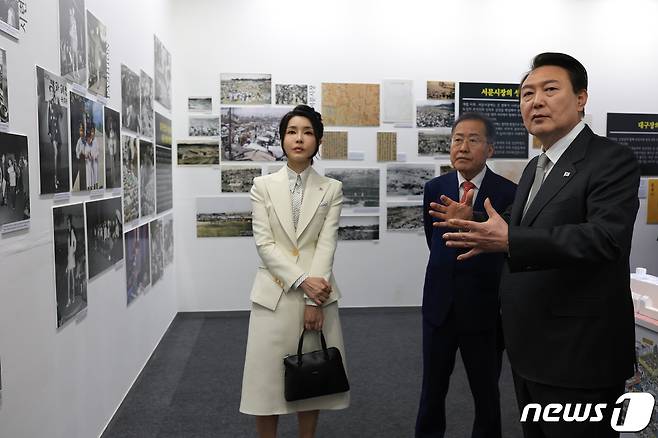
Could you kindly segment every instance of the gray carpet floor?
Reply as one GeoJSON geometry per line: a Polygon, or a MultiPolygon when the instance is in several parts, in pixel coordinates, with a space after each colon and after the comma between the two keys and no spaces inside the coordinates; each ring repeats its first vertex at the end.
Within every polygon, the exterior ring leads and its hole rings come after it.
{"type": "MultiPolygon", "coordinates": [[[[101,438],[229,438],[256,437],[254,418],[238,413],[248,322],[248,312],[219,312],[215,313],[186,313],[178,314],[101,438]]],[[[412,438],[419,398],[422,368],[421,353],[421,317],[419,308],[380,308],[376,309],[340,309],[351,385],[351,405],[347,410],[321,412],[317,438],[412,438]]],[[[448,397],[446,438],[469,438],[473,417],[473,404],[464,368],[458,355],[448,397]]],[[[500,383],[503,437],[522,437],[509,363],[505,356],[500,383]]],[[[296,437],[296,418],[288,414],[279,420],[279,438],[296,437]]]]}

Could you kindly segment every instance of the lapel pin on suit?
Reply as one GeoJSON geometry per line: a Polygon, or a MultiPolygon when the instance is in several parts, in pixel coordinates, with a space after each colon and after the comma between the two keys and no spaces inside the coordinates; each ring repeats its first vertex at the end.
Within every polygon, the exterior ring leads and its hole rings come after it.
{"type": "Polygon", "coordinates": [[[570,172],[564,172],[563,177],[568,177],[570,176],[570,172]]]}

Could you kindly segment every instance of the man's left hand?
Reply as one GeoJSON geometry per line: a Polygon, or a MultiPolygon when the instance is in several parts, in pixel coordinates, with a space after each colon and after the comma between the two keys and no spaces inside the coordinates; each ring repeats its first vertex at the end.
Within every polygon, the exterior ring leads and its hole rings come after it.
{"type": "Polygon", "coordinates": [[[447,241],[445,246],[456,248],[463,248],[470,249],[467,253],[461,254],[456,258],[459,260],[464,260],[484,252],[508,252],[508,225],[505,221],[496,211],[491,204],[488,197],[483,204],[489,217],[487,221],[482,223],[459,219],[450,219],[447,224],[452,228],[456,228],[464,231],[449,233],[444,233],[443,238],[447,241]]]}

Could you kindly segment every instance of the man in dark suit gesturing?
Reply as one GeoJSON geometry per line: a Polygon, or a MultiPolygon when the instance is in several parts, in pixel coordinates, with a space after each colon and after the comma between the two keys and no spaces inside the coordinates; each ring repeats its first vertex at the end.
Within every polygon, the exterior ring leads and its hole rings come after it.
{"type": "Polygon", "coordinates": [[[483,201],[487,197],[497,209],[505,209],[513,202],[516,185],[493,172],[484,165],[492,154],[495,134],[492,122],[480,114],[465,113],[453,125],[450,152],[451,162],[456,171],[434,178],[426,184],[424,192],[424,217],[425,233],[430,254],[426,272],[423,296],[423,347],[424,369],[422,392],[416,427],[416,438],[443,438],[446,428],[445,401],[457,349],[460,351],[468,377],[475,404],[475,415],[472,438],[501,437],[500,410],[498,386],[501,365],[502,345],[500,341],[498,287],[504,255],[491,253],[463,263],[455,261],[461,251],[446,247],[442,230],[432,226],[434,220],[429,215],[430,203],[435,204],[446,215],[470,218],[473,210],[484,212],[483,201]]]}
{"type": "Polygon", "coordinates": [[[571,403],[572,411],[576,403],[607,404],[603,421],[525,421],[522,426],[526,437],[617,437],[610,424],[610,414],[618,397],[623,394],[625,380],[634,373],[634,318],[629,282],[629,259],[633,227],[638,207],[639,166],[631,150],[594,134],[581,120],[587,99],[587,73],[582,64],[570,56],[558,53],[544,53],[535,57],[530,71],[521,82],[521,112],[526,128],[543,143],[543,154],[529,162],[522,176],[513,206],[501,217],[487,200],[484,204],[490,219],[481,223],[452,218],[444,224],[461,230],[444,234],[448,247],[469,249],[457,259],[464,260],[483,252],[504,252],[507,258],[500,284],[502,323],[520,410],[529,404],[571,403]]]}

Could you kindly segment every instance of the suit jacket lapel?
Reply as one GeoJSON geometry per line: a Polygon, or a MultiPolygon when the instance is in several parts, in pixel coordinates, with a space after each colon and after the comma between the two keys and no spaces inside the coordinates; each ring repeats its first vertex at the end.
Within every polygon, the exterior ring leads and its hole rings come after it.
{"type": "Polygon", "coordinates": [[[296,237],[298,238],[309,224],[325,195],[328,182],[324,181],[318,173],[312,168],[311,169],[305,187],[301,210],[296,232],[296,237]]]}
{"type": "Polygon", "coordinates": [[[476,198],[473,200],[473,204],[474,210],[484,211],[484,201],[488,196],[487,189],[490,183],[488,183],[490,178],[491,170],[486,166],[485,174],[480,185],[476,198]]]}
{"type": "Polygon", "coordinates": [[[448,181],[447,187],[444,191],[440,191],[437,194],[437,198],[432,201],[441,204],[440,195],[444,195],[457,202],[460,200],[459,195],[459,182],[456,171],[450,173],[451,177],[448,181]]]}
{"type": "Polygon", "coordinates": [[[275,174],[272,179],[272,183],[266,185],[267,189],[275,211],[280,223],[293,244],[298,245],[292,218],[292,208],[289,183],[287,170],[287,166],[285,166],[275,174]]]}
{"type": "Polygon", "coordinates": [[[575,163],[583,159],[586,151],[587,146],[593,134],[591,130],[586,126],[567,149],[553,167],[541,186],[521,222],[522,225],[527,225],[532,223],[537,216],[553,197],[563,189],[573,178],[576,173],[575,163]]]}

